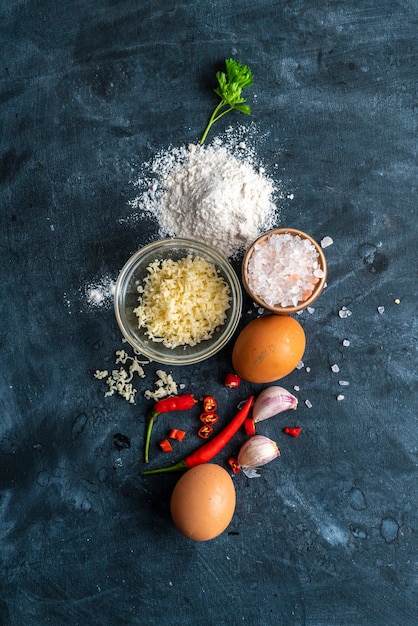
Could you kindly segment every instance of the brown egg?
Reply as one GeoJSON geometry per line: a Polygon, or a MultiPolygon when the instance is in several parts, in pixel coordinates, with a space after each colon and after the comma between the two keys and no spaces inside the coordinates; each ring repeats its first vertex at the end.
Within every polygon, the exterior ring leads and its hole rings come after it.
{"type": "Polygon", "coordinates": [[[171,514],[174,524],[183,535],[195,541],[204,541],[212,539],[219,535],[229,526],[235,510],[236,496],[234,484],[228,472],[219,465],[206,463],[197,466],[186,471],[176,484],[172,494],[170,506],[171,514]]]}
{"type": "Polygon", "coordinates": [[[306,342],[305,333],[299,322],[290,316],[269,314],[254,319],[247,324],[239,334],[233,347],[232,360],[235,371],[241,378],[254,383],[269,383],[284,377],[294,370],[304,354],[306,342]]]}

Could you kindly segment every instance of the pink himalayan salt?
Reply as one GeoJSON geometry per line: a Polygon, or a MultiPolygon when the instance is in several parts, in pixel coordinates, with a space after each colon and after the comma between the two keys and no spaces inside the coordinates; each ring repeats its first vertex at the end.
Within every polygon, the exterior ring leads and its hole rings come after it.
{"type": "Polygon", "coordinates": [[[287,234],[272,234],[265,240],[256,245],[248,263],[247,280],[252,292],[270,306],[295,306],[300,302],[306,300],[311,294],[315,286],[324,275],[318,260],[319,255],[312,243],[307,239],[302,238],[298,235],[287,234]]]}

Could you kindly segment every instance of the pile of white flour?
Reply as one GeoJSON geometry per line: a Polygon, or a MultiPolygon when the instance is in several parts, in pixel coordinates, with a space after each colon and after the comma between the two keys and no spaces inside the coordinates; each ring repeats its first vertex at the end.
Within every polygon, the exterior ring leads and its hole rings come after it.
{"type": "Polygon", "coordinates": [[[135,209],[152,215],[158,223],[160,237],[185,237],[195,239],[213,246],[227,257],[234,257],[263,232],[277,225],[278,211],[273,199],[275,192],[273,182],[266,176],[263,168],[254,164],[254,153],[241,141],[235,150],[219,142],[206,146],[194,145],[173,148],[157,155],[145,168],[145,175],[134,182],[139,194],[130,204],[135,209]]]}

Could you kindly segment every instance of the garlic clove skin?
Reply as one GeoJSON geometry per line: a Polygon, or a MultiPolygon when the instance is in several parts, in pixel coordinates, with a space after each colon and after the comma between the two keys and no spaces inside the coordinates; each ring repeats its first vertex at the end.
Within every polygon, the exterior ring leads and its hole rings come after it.
{"type": "MultiPolygon", "coordinates": [[[[246,475],[248,475],[246,470],[255,469],[266,464],[280,456],[280,452],[277,446],[276,442],[262,435],[253,435],[243,445],[240,450],[237,459],[239,465],[246,475]]],[[[256,473],[250,472],[251,473],[257,475],[256,473]]]]}
{"type": "Polygon", "coordinates": [[[261,476],[261,474],[256,470],[258,469],[250,468],[244,468],[246,467],[242,468],[242,472],[249,478],[256,478],[261,476]]]}
{"type": "Polygon", "coordinates": [[[262,421],[280,413],[291,409],[295,410],[297,408],[298,402],[297,398],[284,388],[279,386],[270,386],[262,391],[257,397],[253,406],[252,413],[255,423],[262,421]]]}

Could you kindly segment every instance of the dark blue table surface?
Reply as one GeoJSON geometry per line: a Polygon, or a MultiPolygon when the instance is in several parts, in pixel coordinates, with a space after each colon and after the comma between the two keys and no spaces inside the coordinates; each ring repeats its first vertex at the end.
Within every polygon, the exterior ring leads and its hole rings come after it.
{"type": "MultiPolygon", "coordinates": [[[[1,3],[1,256],[0,496],[1,570],[0,623],[4,626],[230,625],[263,626],[413,626],[418,623],[417,474],[417,270],[418,4],[414,1],[228,1],[150,2],[21,0],[1,3]],[[151,219],[130,223],[133,181],[143,163],[168,146],[181,146],[198,140],[214,104],[214,73],[230,55],[252,68],[256,82],[248,95],[258,135],[256,151],[283,194],[277,226],[299,227],[319,240],[328,235],[335,241],[327,250],[329,284],[312,312],[299,317],[308,337],[303,369],[288,375],[285,386],[300,386],[297,422],[304,428],[298,440],[282,435],[285,418],[270,421],[262,432],[277,440],[283,454],[254,480],[236,475],[237,509],[229,529],[213,541],[198,544],[183,538],[172,525],[168,506],[176,476],[139,477],[148,402],[142,392],[154,384],[156,365],[148,367],[134,406],[117,397],[103,398],[104,386],[92,376],[96,369],[113,368],[115,351],[123,347],[110,300],[93,307],[85,290],[115,277],[130,254],[157,235],[151,219]],[[130,438],[131,448],[116,449],[112,436],[118,432],[130,438]],[[353,313],[345,319],[338,315],[344,305],[353,313]]],[[[218,355],[194,368],[169,368],[176,380],[197,395],[210,391],[217,396],[228,418],[239,400],[260,389],[246,382],[234,396],[223,388],[223,375],[231,369],[231,345],[218,355]]],[[[227,126],[251,121],[233,116],[218,123],[209,139],[221,136],[227,126]]],[[[164,422],[158,421],[155,437],[164,432],[164,422]]]]}

